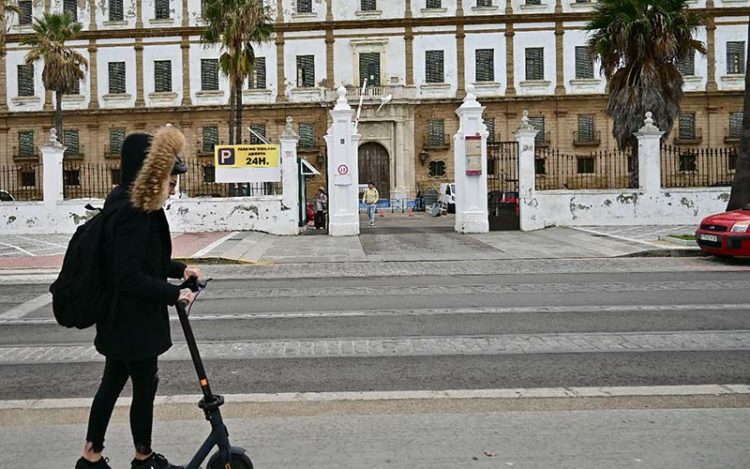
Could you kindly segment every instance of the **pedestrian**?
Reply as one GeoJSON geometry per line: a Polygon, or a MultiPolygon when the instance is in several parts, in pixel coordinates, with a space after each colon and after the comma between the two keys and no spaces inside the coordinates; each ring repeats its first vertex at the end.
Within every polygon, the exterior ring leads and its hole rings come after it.
{"type": "Polygon", "coordinates": [[[373,182],[369,182],[368,187],[365,191],[363,195],[362,201],[366,206],[369,219],[371,226],[374,226],[375,222],[376,205],[379,199],[379,194],[373,182]]]}
{"type": "Polygon", "coordinates": [[[132,401],[130,409],[130,426],[136,452],[130,468],[178,469],[162,455],[152,450],[153,405],[158,383],[157,358],[171,347],[170,326],[167,307],[181,300],[192,302],[194,295],[190,290],[167,282],[167,278],[186,278],[201,275],[199,270],[171,259],[172,250],[169,226],[163,207],[170,195],[174,195],[178,175],[188,171],[181,156],[186,144],[184,135],[174,127],[167,126],[158,130],[153,137],[144,133],[131,134],[124,140],[121,156],[121,183],[106,197],[105,206],[119,202],[124,205],[107,220],[104,229],[104,243],[107,256],[112,304],[109,315],[96,323],[95,347],[105,358],[103,377],[91,407],[85,444],[82,456],[77,462],[76,469],[96,468],[111,469],[106,458],[102,457],[106,430],[117,399],[128,379],[132,381],[132,401]]]}
{"type": "Polygon", "coordinates": [[[327,196],[323,187],[319,187],[318,192],[315,198],[315,206],[316,210],[315,217],[315,229],[325,229],[326,225],[326,215],[328,200],[327,196]]]}

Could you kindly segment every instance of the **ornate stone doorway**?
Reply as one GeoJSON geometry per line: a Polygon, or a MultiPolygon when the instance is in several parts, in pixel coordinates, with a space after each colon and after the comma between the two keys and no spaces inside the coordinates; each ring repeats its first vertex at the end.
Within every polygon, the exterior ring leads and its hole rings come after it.
{"type": "Polygon", "coordinates": [[[381,200],[390,200],[390,157],[387,150],[380,144],[373,142],[363,144],[359,147],[358,152],[359,184],[366,184],[370,182],[374,183],[379,193],[381,200]]]}

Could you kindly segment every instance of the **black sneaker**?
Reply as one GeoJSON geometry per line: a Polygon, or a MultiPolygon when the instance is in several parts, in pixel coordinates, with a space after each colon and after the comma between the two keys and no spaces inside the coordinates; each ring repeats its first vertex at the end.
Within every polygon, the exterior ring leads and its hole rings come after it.
{"type": "Polygon", "coordinates": [[[75,469],[113,469],[108,464],[109,459],[103,457],[96,462],[90,462],[84,458],[80,457],[76,464],[75,469]]]}
{"type": "Polygon", "coordinates": [[[162,455],[153,451],[150,456],[145,460],[140,460],[134,459],[131,463],[131,469],[184,469],[184,466],[177,466],[170,464],[168,460],[162,455]]]}

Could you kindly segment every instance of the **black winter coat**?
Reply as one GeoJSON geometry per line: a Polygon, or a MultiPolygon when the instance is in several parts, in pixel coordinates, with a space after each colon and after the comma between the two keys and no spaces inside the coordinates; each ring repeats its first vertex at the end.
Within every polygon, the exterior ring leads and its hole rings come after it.
{"type": "Polygon", "coordinates": [[[110,315],[97,323],[96,350],[108,357],[123,360],[143,360],[165,353],[172,346],[167,306],[176,304],[179,294],[179,286],[168,283],[167,278],[182,278],[186,265],[171,259],[171,241],[168,223],[163,210],[147,212],[134,208],[129,199],[128,191],[120,185],[107,198],[105,206],[116,203],[125,205],[109,218],[105,231],[105,242],[115,304],[110,315]]]}

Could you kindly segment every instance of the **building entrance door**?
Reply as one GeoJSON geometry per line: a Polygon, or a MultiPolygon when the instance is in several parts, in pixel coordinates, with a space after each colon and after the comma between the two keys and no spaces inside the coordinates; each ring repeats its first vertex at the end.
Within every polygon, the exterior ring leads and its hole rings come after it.
{"type": "Polygon", "coordinates": [[[378,143],[370,142],[359,146],[358,155],[359,184],[367,184],[372,181],[379,193],[381,201],[390,201],[390,158],[386,149],[378,143]]]}

